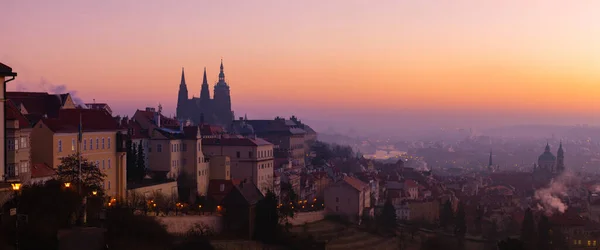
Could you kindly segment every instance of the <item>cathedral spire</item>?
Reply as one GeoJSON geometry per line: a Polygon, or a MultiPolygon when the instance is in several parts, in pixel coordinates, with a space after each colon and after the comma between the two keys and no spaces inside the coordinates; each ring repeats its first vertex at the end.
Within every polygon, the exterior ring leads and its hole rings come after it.
{"type": "Polygon", "coordinates": [[[207,102],[206,101],[210,100],[210,95],[208,83],[206,71],[206,67],[204,67],[204,72],[202,86],[201,85],[200,100],[203,101],[207,102]]]}
{"type": "Polygon", "coordinates": [[[548,141],[547,144],[545,148],[546,153],[547,152],[550,152],[550,148],[549,143],[548,141]]]}
{"type": "Polygon", "coordinates": [[[224,83],[225,81],[224,69],[223,62],[223,58],[221,58],[220,70],[219,77],[219,81],[220,83],[224,83]]]}
{"type": "Polygon", "coordinates": [[[492,166],[493,165],[493,161],[492,158],[493,160],[492,155],[492,149],[490,149],[489,160],[489,165],[487,166],[492,166]]]}
{"type": "Polygon", "coordinates": [[[184,68],[182,66],[182,70],[181,79],[180,85],[186,85],[184,72],[184,68]]]}

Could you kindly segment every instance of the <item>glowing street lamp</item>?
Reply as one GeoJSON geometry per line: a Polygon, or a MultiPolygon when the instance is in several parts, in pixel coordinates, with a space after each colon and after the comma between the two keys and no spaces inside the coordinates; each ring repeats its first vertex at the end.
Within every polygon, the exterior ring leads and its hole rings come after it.
{"type": "Polygon", "coordinates": [[[70,188],[71,184],[70,182],[65,182],[64,184],[65,188],[70,188]]]}
{"type": "Polygon", "coordinates": [[[93,196],[96,196],[97,195],[97,191],[95,190],[93,190],[92,193],[93,196]]]}
{"type": "Polygon", "coordinates": [[[12,190],[15,191],[19,191],[21,187],[22,184],[20,183],[11,183],[12,190]]]}

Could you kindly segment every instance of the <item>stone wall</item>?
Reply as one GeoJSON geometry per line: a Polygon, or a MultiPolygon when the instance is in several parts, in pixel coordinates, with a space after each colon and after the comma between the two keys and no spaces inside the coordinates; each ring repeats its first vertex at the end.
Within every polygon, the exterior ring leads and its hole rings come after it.
{"type": "Polygon", "coordinates": [[[295,214],[294,218],[290,219],[290,223],[295,226],[296,225],[301,225],[305,223],[309,223],[322,220],[324,219],[325,215],[324,211],[316,211],[312,212],[303,212],[295,213],[295,214]]]}
{"type": "Polygon", "coordinates": [[[213,232],[217,233],[221,232],[223,228],[222,223],[222,216],[217,216],[212,215],[208,216],[175,216],[155,217],[161,224],[165,225],[168,232],[174,234],[182,234],[187,232],[191,229],[197,224],[202,224],[206,225],[213,230],[213,232]]]}

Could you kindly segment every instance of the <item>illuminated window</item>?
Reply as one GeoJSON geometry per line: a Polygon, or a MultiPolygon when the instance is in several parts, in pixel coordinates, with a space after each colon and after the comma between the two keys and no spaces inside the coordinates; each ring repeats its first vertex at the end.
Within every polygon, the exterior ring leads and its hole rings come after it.
{"type": "Polygon", "coordinates": [[[591,240],[588,240],[587,242],[587,246],[591,246],[591,240]]]}
{"type": "Polygon", "coordinates": [[[71,148],[73,152],[75,149],[75,139],[72,139],[72,145],[71,148]]]}
{"type": "Polygon", "coordinates": [[[592,243],[593,246],[596,246],[597,245],[597,241],[595,240],[593,240],[592,243]]]}

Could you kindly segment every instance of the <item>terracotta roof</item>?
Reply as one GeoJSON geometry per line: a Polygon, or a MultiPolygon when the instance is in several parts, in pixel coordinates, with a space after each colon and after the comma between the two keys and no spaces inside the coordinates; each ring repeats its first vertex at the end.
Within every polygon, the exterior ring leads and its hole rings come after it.
{"type": "Polygon", "coordinates": [[[259,201],[263,199],[264,197],[256,185],[255,185],[251,182],[247,182],[245,183],[241,183],[238,185],[234,186],[242,195],[247,202],[251,205],[255,204],[259,201]]]}
{"type": "Polygon", "coordinates": [[[38,178],[51,177],[56,175],[57,173],[56,171],[44,163],[36,163],[32,165],[31,170],[31,178],[38,178]]]}
{"type": "Polygon", "coordinates": [[[2,63],[0,63],[0,75],[7,76],[16,76],[17,74],[18,73],[13,72],[11,67],[8,66],[2,63]]]}
{"type": "MultiPolygon", "coordinates": [[[[160,127],[179,127],[180,125],[179,121],[175,119],[171,118],[169,118],[161,114],[160,115],[160,127]]],[[[139,113],[142,117],[146,118],[149,122],[153,122],[154,120],[154,116],[156,112],[149,111],[143,110],[137,110],[136,113],[139,113]]]]}
{"type": "Polygon", "coordinates": [[[221,126],[205,124],[200,124],[201,134],[204,135],[216,135],[224,133],[224,131],[222,127],[221,126]]]}
{"type": "MultiPolygon", "coordinates": [[[[57,116],[59,111],[63,106],[66,100],[70,94],[50,94],[46,92],[6,92],[6,99],[10,99],[14,102],[16,106],[22,105],[26,110],[28,114],[35,114],[41,116],[45,115],[49,117],[53,117],[57,116]]],[[[37,121],[31,121],[34,123],[37,121]]]]}
{"type": "Polygon", "coordinates": [[[407,188],[415,188],[419,186],[418,183],[413,180],[407,179],[406,181],[405,179],[404,186],[407,188]]]}
{"type": "Polygon", "coordinates": [[[213,179],[209,181],[208,189],[207,191],[207,195],[216,201],[217,204],[220,204],[223,198],[233,189],[234,185],[234,183],[230,180],[213,179]],[[221,184],[223,187],[223,191],[221,191],[221,184]]]}
{"type": "Polygon", "coordinates": [[[103,110],[83,109],[61,109],[57,118],[43,118],[41,121],[50,129],[55,132],[72,133],[78,132],[80,120],[80,113],[83,132],[108,131],[115,131],[120,129],[119,125],[108,112],[103,110]]]}
{"type": "Polygon", "coordinates": [[[21,128],[27,128],[31,127],[31,125],[29,121],[19,110],[16,106],[13,101],[9,100],[5,102],[6,104],[6,108],[5,119],[8,120],[18,120],[20,129],[21,128]]]}
{"type": "Polygon", "coordinates": [[[202,140],[202,144],[205,145],[213,145],[236,146],[255,146],[272,145],[271,143],[261,138],[257,138],[253,139],[249,138],[207,138],[202,140]]]}
{"type": "Polygon", "coordinates": [[[355,189],[359,191],[361,191],[368,185],[356,178],[347,176],[344,176],[343,181],[348,184],[355,189]]]}
{"type": "Polygon", "coordinates": [[[128,120],[126,126],[128,130],[129,135],[131,139],[140,139],[149,138],[149,135],[147,130],[142,128],[140,124],[137,121],[133,120],[128,120]]]}

